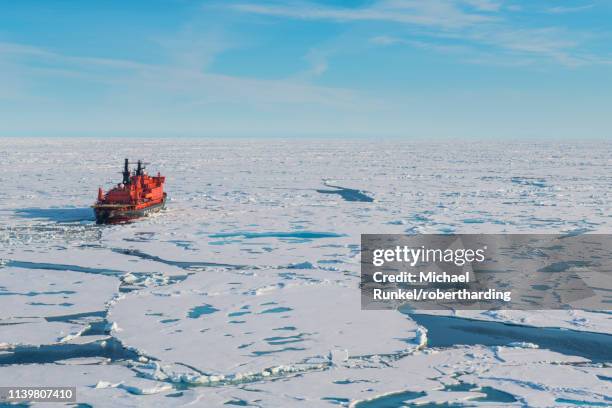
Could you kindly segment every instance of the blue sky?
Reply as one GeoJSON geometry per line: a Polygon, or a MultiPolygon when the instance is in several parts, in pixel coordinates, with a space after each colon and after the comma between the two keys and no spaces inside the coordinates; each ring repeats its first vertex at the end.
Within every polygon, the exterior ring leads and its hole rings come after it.
{"type": "Polygon", "coordinates": [[[488,139],[533,138],[610,138],[612,129],[612,2],[604,0],[532,1],[490,0],[245,1],[134,0],[130,1],[96,1],[22,0],[0,2],[0,136],[67,136],[346,137],[465,138],[488,139]]]}

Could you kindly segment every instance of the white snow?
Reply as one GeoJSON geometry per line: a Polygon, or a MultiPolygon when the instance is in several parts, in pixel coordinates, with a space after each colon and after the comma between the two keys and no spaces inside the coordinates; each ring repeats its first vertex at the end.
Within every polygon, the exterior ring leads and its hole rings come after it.
{"type": "Polygon", "coordinates": [[[360,296],[356,287],[330,282],[313,283],[310,279],[323,278],[327,273],[296,270],[260,270],[254,275],[218,272],[217,280],[225,273],[225,291],[216,291],[215,280],[208,282],[206,273],[199,273],[180,283],[166,288],[145,290],[129,294],[112,306],[108,318],[123,330],[113,332],[124,344],[166,362],[187,364],[208,375],[241,376],[260,375],[264,370],[275,367],[287,367],[316,358],[326,358],[330,352],[338,359],[336,349],[345,350],[349,357],[373,354],[396,354],[415,348],[409,343],[415,335],[416,326],[407,317],[392,311],[382,318],[375,312],[354,313],[360,309],[360,296]],[[291,272],[308,276],[310,280],[280,278],[276,276],[291,272]],[[264,283],[279,278],[280,285],[271,286],[264,283]]]}
{"type": "MultiPolygon", "coordinates": [[[[503,347],[461,346],[437,350],[427,348],[427,330],[396,311],[361,311],[359,291],[360,233],[610,233],[609,163],[611,144],[360,141],[230,140],[151,140],[3,139],[0,207],[0,359],[12,356],[11,349],[29,345],[71,344],[78,347],[114,337],[139,354],[134,361],[111,361],[104,357],[66,358],[55,363],[0,365],[0,385],[77,385],[80,402],[98,406],[220,406],[231,401],[265,407],[347,405],[405,391],[424,392],[411,402],[467,401],[484,396],[483,386],[514,395],[516,405],[543,406],[610,402],[610,367],[517,341],[503,347]],[[167,176],[168,210],[125,226],[95,226],[89,209],[101,184],[104,188],[117,181],[123,158],[144,159],[167,176]],[[371,202],[346,202],[340,195],[317,193],[331,185],[359,190],[375,200],[371,202]],[[82,332],[107,318],[109,330],[84,336],[82,332]],[[462,382],[475,385],[455,392],[447,387],[462,382]],[[194,388],[179,390],[181,383],[190,383],[194,388]]],[[[605,311],[467,311],[427,312],[541,327],[557,327],[612,334],[612,315],[605,311]]]]}

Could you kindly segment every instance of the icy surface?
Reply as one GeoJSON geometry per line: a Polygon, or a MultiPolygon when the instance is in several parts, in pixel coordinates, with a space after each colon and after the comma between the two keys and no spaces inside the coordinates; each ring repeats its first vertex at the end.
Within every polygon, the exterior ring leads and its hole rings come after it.
{"type": "Polygon", "coordinates": [[[241,275],[225,272],[217,272],[218,277],[226,274],[224,288],[207,279],[208,273],[200,273],[181,283],[170,287],[133,292],[118,301],[111,307],[108,318],[117,325],[113,333],[122,342],[166,362],[186,364],[208,375],[240,376],[259,375],[266,369],[289,369],[297,363],[313,361],[318,364],[331,362],[352,357],[374,354],[395,354],[416,348],[411,343],[417,328],[408,318],[397,313],[391,313],[383,319],[376,313],[354,313],[361,307],[358,288],[337,283],[317,281],[329,274],[308,270],[260,270],[254,275],[241,275]],[[344,358],[335,350],[346,350],[344,358]],[[368,339],[367,343],[363,338],[366,332],[368,339]],[[300,274],[309,279],[299,279],[300,274]]]}
{"type": "MultiPolygon", "coordinates": [[[[80,402],[96,406],[222,406],[226,404],[261,406],[398,406],[428,402],[526,406],[610,405],[612,392],[609,362],[593,363],[586,358],[555,353],[518,337],[504,346],[456,346],[440,349],[427,348],[427,328],[417,326],[408,316],[392,311],[361,311],[359,303],[359,245],[361,233],[610,233],[611,144],[457,143],[419,143],[354,141],[88,140],[5,140],[0,141],[1,170],[0,226],[0,384],[77,385],[80,402]],[[164,212],[127,225],[95,226],[90,208],[99,185],[107,187],[116,181],[123,157],[146,160],[167,176],[168,208],[164,212]]],[[[612,334],[612,315],[607,311],[449,311],[443,313],[481,320],[612,334]]]]}

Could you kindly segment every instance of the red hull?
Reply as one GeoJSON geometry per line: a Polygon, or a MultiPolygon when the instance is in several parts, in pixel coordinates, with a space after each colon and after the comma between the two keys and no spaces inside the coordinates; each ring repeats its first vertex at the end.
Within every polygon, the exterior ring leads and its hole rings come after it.
{"type": "Polygon", "coordinates": [[[97,224],[109,224],[125,222],[146,216],[152,213],[157,212],[165,208],[165,196],[163,201],[158,203],[143,205],[137,207],[133,206],[118,207],[101,205],[99,206],[93,206],[97,224]]]}

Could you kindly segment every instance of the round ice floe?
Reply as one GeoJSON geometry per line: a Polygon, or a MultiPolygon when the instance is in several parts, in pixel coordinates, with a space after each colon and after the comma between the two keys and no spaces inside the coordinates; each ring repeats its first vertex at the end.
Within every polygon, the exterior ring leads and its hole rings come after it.
{"type": "Polygon", "coordinates": [[[222,374],[227,375],[263,373],[265,369],[281,366],[290,367],[307,359],[317,357],[321,363],[329,363],[329,354],[338,357],[338,350],[346,350],[344,359],[354,356],[397,353],[414,347],[415,325],[411,320],[397,312],[361,311],[360,296],[356,285],[352,287],[328,284],[267,285],[265,290],[249,289],[249,284],[265,284],[265,278],[227,275],[225,283],[226,291],[206,292],[207,280],[197,276],[166,290],[148,290],[130,294],[114,304],[108,317],[122,329],[114,334],[127,346],[135,348],[166,363],[182,363],[208,374],[222,374]],[[242,287],[242,290],[227,291],[232,287],[242,287]]]}

